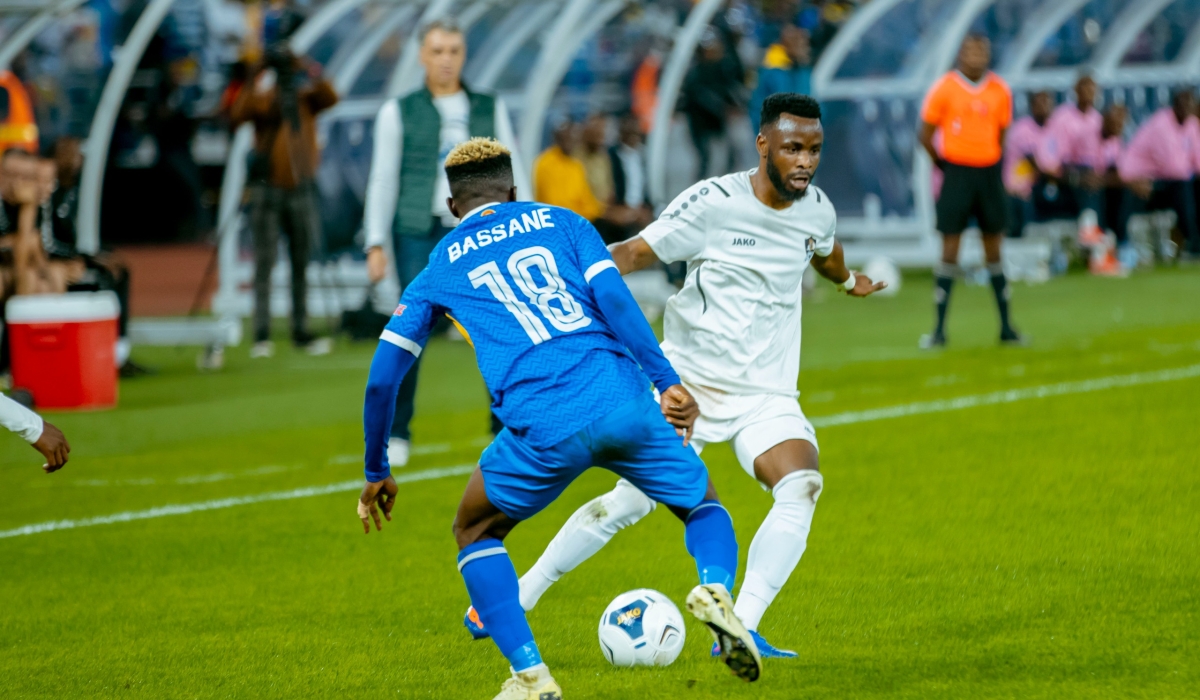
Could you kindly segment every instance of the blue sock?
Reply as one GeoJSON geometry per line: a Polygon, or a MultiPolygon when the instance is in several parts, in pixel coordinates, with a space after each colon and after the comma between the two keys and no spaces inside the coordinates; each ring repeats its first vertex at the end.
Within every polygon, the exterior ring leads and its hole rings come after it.
{"type": "Polygon", "coordinates": [[[494,539],[487,539],[465,547],[458,555],[458,565],[473,604],[482,622],[494,641],[516,672],[543,663],[519,600],[519,585],[515,569],[501,541],[494,539]]]}
{"type": "Polygon", "coordinates": [[[730,515],[721,503],[715,500],[704,500],[689,513],[685,525],[685,543],[688,551],[695,559],[701,583],[718,583],[724,585],[727,590],[732,591],[737,568],[738,548],[730,515]]]}

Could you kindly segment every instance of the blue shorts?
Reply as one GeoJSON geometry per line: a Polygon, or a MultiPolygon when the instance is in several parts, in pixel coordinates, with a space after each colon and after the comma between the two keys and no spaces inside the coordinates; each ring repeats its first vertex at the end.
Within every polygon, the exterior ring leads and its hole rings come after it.
{"type": "Polygon", "coordinates": [[[682,445],[682,439],[666,421],[651,394],[647,392],[550,448],[534,449],[504,429],[481,455],[480,463],[487,497],[501,512],[516,520],[525,520],[538,513],[558,497],[574,479],[592,466],[605,468],[628,480],[650,498],[671,507],[691,509],[703,500],[707,491],[708,475],[705,465],[692,448],[682,445]]]}

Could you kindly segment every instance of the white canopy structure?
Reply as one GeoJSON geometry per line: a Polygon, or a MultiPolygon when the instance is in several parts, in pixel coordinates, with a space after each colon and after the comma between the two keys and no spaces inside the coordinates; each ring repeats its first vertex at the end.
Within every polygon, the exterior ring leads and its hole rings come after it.
{"type": "MultiPolygon", "coordinates": [[[[818,181],[839,207],[840,233],[853,253],[882,252],[906,264],[932,263],[934,247],[930,167],[914,138],[923,92],[952,65],[962,39],[972,31],[992,37],[997,69],[1019,93],[1036,87],[1068,92],[1080,70],[1089,70],[1105,90],[1105,99],[1130,103],[1135,120],[1165,101],[1170,87],[1200,80],[1200,0],[869,0],[848,22],[823,53],[813,75],[813,91],[824,105],[827,145],[818,181]]],[[[327,0],[319,4],[290,40],[295,51],[305,54],[336,26],[357,18],[361,24],[343,36],[325,67],[344,100],[321,119],[325,138],[345,127],[360,144],[381,104],[418,86],[422,80],[414,35],[421,24],[451,14],[466,28],[487,27],[482,39],[474,32],[465,76],[476,88],[493,89],[508,75],[503,94],[513,112],[524,163],[531,164],[543,144],[548,113],[573,60],[587,42],[631,8],[644,10],[655,3],[635,0],[327,0]],[[362,77],[392,39],[403,43],[380,90],[362,92],[362,77]],[[511,85],[513,60],[523,60],[517,86],[511,85]]],[[[196,323],[141,324],[142,338],[156,342],[238,343],[249,300],[241,288],[246,268],[239,246],[246,156],[254,135],[244,126],[229,143],[218,211],[220,287],[213,304],[217,317],[196,323]]],[[[79,248],[91,252],[100,248],[100,206],[109,147],[119,110],[141,57],[175,0],[150,0],[116,53],[88,131],[77,228],[79,248]]],[[[674,194],[667,188],[668,132],[685,75],[703,31],[723,4],[720,0],[697,0],[684,21],[667,34],[672,46],[660,76],[654,126],[647,143],[649,191],[660,207],[674,194]]],[[[9,31],[0,45],[0,66],[6,66],[41,32],[83,4],[83,0],[0,0],[0,20],[9,31]]]]}

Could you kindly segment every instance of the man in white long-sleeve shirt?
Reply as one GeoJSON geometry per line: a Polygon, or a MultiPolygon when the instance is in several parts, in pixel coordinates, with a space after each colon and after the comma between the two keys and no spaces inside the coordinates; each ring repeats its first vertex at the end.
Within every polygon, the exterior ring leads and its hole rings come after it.
{"type": "Polygon", "coordinates": [[[69,444],[60,430],[27,408],[6,396],[0,395],[0,424],[10,431],[19,435],[28,442],[45,457],[46,461],[42,468],[47,473],[57,471],[67,462],[70,449],[69,444]]]}
{"type": "MultiPolygon", "coordinates": [[[[422,28],[420,58],[425,71],[425,85],[413,92],[384,104],[377,116],[374,128],[374,149],[365,202],[364,223],[369,277],[374,283],[382,279],[388,271],[384,246],[390,241],[400,287],[407,287],[425,266],[434,247],[458,222],[448,207],[449,187],[442,165],[453,146],[477,136],[496,138],[512,152],[514,173],[519,197],[525,200],[532,191],[520,162],[508,110],[497,96],[468,90],[460,81],[467,50],[462,30],[451,20],[438,20],[422,28]]],[[[407,463],[418,368],[415,364],[400,386],[388,449],[389,464],[395,468],[407,463]]]]}

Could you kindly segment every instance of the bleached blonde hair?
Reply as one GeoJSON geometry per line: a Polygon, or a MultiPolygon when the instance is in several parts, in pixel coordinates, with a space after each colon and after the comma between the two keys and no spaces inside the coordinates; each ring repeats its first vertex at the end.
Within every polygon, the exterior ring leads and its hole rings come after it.
{"type": "Polygon", "coordinates": [[[448,155],[445,161],[445,167],[449,168],[478,163],[504,156],[511,158],[511,152],[503,145],[494,139],[486,137],[474,137],[455,146],[448,155]]]}

